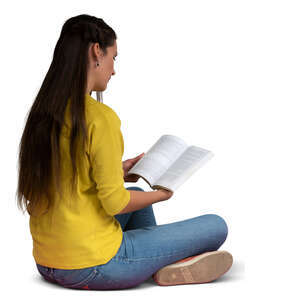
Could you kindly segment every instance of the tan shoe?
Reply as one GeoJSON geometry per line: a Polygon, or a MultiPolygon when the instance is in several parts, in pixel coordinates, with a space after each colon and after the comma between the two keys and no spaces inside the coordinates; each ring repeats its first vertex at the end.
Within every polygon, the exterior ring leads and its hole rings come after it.
{"type": "Polygon", "coordinates": [[[174,263],[166,266],[154,273],[152,277],[155,282],[160,286],[177,285],[183,284],[202,283],[210,282],[218,278],[228,271],[232,265],[233,261],[233,257],[229,252],[225,251],[213,251],[211,252],[207,252],[197,255],[185,258],[174,263]]]}

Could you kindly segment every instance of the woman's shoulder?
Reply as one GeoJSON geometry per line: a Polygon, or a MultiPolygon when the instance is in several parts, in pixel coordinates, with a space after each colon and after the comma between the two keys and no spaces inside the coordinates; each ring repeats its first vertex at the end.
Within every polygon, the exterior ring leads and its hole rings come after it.
{"type": "Polygon", "coordinates": [[[104,122],[109,121],[111,122],[116,121],[118,124],[120,121],[119,117],[117,114],[114,110],[113,108],[108,105],[98,101],[88,95],[86,95],[86,116],[88,120],[89,123],[106,123],[104,122]]]}

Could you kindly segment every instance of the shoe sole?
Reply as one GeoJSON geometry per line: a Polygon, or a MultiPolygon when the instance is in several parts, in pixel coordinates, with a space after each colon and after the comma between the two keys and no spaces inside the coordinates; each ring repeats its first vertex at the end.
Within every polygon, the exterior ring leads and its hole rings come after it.
{"type": "Polygon", "coordinates": [[[158,271],[152,276],[154,281],[160,286],[177,285],[183,284],[206,283],[215,280],[221,276],[228,271],[231,267],[233,263],[233,257],[229,252],[225,251],[210,251],[212,252],[207,252],[181,260],[172,264],[166,266],[162,268],[158,271]]]}

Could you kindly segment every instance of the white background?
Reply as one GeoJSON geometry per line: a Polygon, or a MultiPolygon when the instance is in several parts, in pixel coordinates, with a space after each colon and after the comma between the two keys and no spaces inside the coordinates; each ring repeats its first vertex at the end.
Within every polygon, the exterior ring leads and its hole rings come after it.
{"type": "MultiPolygon", "coordinates": [[[[258,296],[283,295],[287,297],[298,284],[299,252],[299,226],[297,205],[299,201],[299,104],[300,54],[299,31],[299,7],[297,1],[117,1],[28,1],[1,2],[1,127],[1,240],[1,282],[3,291],[8,290],[11,299],[15,296],[48,299],[56,297],[92,298],[121,296],[131,298],[144,298],[194,295],[202,299],[237,299],[258,296]],[[86,291],[66,289],[46,282],[38,274],[32,254],[32,241],[29,229],[29,218],[17,209],[15,195],[17,183],[17,153],[26,115],[31,106],[51,63],[53,52],[63,24],[68,18],[84,12],[104,19],[117,33],[118,56],[115,63],[115,73],[103,94],[104,102],[115,110],[121,119],[125,148],[123,160],[134,157],[150,148],[162,134],[175,134],[187,142],[213,151],[216,156],[176,191],[170,200],[153,205],[158,224],[173,222],[207,213],[219,214],[226,220],[229,228],[228,238],[221,248],[231,252],[234,258],[233,268],[220,279],[210,284],[161,287],[149,281],[135,288],[118,291],[86,291]]],[[[141,180],[125,186],[139,186],[150,192],[146,183],[141,180]]]]}

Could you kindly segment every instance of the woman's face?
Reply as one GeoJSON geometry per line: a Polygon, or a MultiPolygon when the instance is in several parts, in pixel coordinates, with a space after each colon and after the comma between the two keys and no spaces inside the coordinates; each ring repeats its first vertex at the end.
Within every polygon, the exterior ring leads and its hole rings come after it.
{"type": "Polygon", "coordinates": [[[109,81],[112,75],[115,75],[114,66],[114,60],[117,55],[117,45],[115,41],[113,46],[107,48],[107,53],[105,57],[103,52],[100,48],[98,43],[92,44],[89,49],[89,61],[90,61],[88,73],[88,93],[91,91],[103,91],[106,89],[108,81],[109,81]],[[97,60],[100,66],[96,67],[96,64],[97,60]]]}

